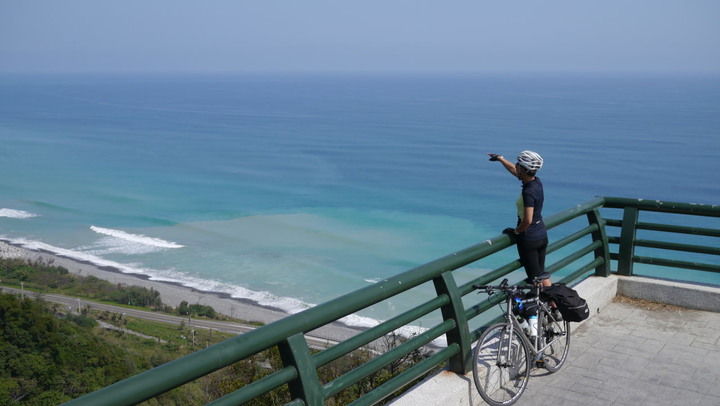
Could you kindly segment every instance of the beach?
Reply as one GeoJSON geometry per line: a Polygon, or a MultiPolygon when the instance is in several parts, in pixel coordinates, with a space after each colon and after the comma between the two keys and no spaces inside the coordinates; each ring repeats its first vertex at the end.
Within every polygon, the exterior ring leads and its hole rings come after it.
{"type": "MultiPolygon", "coordinates": [[[[221,293],[201,291],[183,286],[178,284],[151,280],[145,275],[124,273],[110,267],[101,267],[88,263],[41,251],[36,251],[17,246],[0,240],[0,257],[7,258],[19,258],[33,261],[40,260],[49,262],[53,265],[66,268],[70,273],[82,276],[93,276],[114,283],[155,289],[160,293],[162,302],[170,306],[177,307],[183,300],[191,304],[198,304],[210,306],[220,313],[233,318],[251,322],[257,322],[268,324],[289,316],[289,314],[278,309],[260,306],[249,300],[237,299],[221,293]]],[[[310,332],[312,336],[338,341],[346,339],[358,333],[359,329],[348,327],[339,323],[335,323],[310,332]]]]}

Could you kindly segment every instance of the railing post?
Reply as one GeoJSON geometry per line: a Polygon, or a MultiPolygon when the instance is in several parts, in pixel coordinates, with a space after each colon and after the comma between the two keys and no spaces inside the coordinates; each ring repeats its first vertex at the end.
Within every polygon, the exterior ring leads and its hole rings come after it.
{"type": "Polygon", "coordinates": [[[595,258],[602,258],[604,262],[595,269],[595,276],[609,277],[611,273],[611,265],[608,240],[605,227],[605,222],[602,218],[598,209],[595,209],[587,213],[588,223],[598,225],[598,229],[592,233],[593,241],[601,241],[602,245],[594,251],[595,258]]]}
{"type": "Polygon", "coordinates": [[[322,406],[324,403],[321,386],[315,365],[312,359],[308,344],[303,334],[295,334],[283,342],[278,345],[281,357],[284,365],[293,367],[297,370],[298,376],[295,380],[289,383],[290,394],[292,398],[299,398],[303,400],[305,405],[312,406],[322,406]]]}
{"type": "Polygon", "coordinates": [[[627,276],[631,276],[633,273],[633,260],[637,225],[639,214],[639,209],[636,207],[625,206],[624,211],[620,239],[618,263],[618,274],[627,276]]]}
{"type": "Polygon", "coordinates": [[[458,344],[460,348],[460,352],[449,359],[449,370],[456,373],[465,375],[470,371],[471,365],[471,348],[470,335],[463,303],[455,281],[451,272],[444,272],[440,277],[433,279],[437,295],[447,295],[450,301],[449,303],[441,308],[443,320],[453,319],[456,324],[455,328],[446,333],[447,342],[448,346],[454,343],[458,344]]]}

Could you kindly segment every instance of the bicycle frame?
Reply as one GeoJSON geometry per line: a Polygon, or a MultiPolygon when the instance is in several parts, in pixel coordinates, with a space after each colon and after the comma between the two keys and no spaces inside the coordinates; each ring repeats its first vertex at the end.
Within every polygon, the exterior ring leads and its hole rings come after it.
{"type": "MultiPolygon", "coordinates": [[[[540,286],[536,285],[531,288],[535,291],[535,296],[526,303],[532,302],[536,303],[538,307],[537,335],[531,336],[533,340],[525,334],[519,334],[519,337],[524,341],[531,353],[534,362],[538,361],[542,356],[544,351],[556,342],[562,338],[558,336],[540,348],[538,348],[543,341],[544,334],[539,333],[545,331],[545,317],[541,317],[545,314],[554,322],[559,322],[553,317],[548,305],[539,298],[540,286]]],[[[510,326],[509,337],[512,337],[513,329],[524,330],[513,313],[512,306],[513,294],[507,294],[506,303],[506,309],[504,317],[510,326]]],[[[510,351],[508,345],[508,352],[510,351]]]]}
{"type": "MultiPolygon", "coordinates": [[[[534,336],[529,337],[524,333],[519,335],[521,339],[526,343],[533,357],[533,362],[538,361],[546,349],[561,338],[555,338],[550,342],[538,349],[544,335],[540,333],[546,330],[544,328],[545,318],[541,316],[546,313],[553,321],[557,321],[553,317],[547,304],[541,301],[538,296],[532,299],[538,306],[538,315],[537,328],[538,334],[534,336]],[[529,338],[535,338],[532,340],[529,338]]],[[[506,302],[508,307],[504,318],[510,323],[510,335],[512,335],[513,330],[516,328],[522,331],[522,327],[512,312],[512,296],[508,296],[506,302]]]]}

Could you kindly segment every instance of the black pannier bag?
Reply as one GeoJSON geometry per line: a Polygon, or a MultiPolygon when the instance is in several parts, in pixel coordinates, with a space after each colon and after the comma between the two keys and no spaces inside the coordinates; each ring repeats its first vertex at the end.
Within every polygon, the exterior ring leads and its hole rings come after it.
{"type": "Polygon", "coordinates": [[[585,299],[581,298],[575,290],[562,284],[553,284],[552,286],[546,287],[541,291],[541,299],[545,301],[554,301],[562,315],[563,319],[572,322],[579,322],[589,318],[589,308],[585,299]]]}

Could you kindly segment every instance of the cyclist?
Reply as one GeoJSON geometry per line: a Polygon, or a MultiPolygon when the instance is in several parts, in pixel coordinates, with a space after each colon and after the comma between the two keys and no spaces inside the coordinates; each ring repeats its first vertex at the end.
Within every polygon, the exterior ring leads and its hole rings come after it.
{"type": "Polygon", "coordinates": [[[552,286],[549,276],[545,271],[545,259],[548,242],[547,232],[542,217],[542,211],[544,200],[543,184],[536,174],[543,164],[542,156],[532,151],[526,150],[521,152],[517,158],[517,163],[512,163],[499,154],[489,153],[490,161],[499,161],[514,176],[522,182],[522,192],[516,203],[518,215],[518,220],[516,228],[506,228],[503,233],[516,236],[517,245],[520,261],[524,268],[528,277],[526,281],[530,284],[535,277],[546,278],[542,280],[542,286],[552,286]]]}

